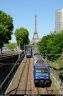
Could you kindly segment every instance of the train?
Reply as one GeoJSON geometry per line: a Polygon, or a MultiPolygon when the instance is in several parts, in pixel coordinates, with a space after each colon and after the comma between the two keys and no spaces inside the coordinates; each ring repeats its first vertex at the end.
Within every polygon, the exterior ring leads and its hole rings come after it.
{"type": "Polygon", "coordinates": [[[32,56],[32,48],[27,48],[25,52],[25,54],[27,58],[31,58],[32,56]]]}
{"type": "Polygon", "coordinates": [[[50,87],[52,82],[50,78],[50,65],[46,63],[43,62],[43,60],[37,60],[37,61],[33,66],[33,71],[34,81],[35,87],[38,86],[39,86],[46,87],[44,86],[50,87]]]}

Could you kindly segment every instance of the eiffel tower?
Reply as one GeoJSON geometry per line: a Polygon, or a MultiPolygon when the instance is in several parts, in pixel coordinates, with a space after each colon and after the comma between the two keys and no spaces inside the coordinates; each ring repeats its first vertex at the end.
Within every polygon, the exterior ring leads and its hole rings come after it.
{"type": "Polygon", "coordinates": [[[35,30],[33,35],[32,42],[37,42],[39,39],[37,29],[37,19],[36,21],[37,16],[35,14],[35,30]]]}

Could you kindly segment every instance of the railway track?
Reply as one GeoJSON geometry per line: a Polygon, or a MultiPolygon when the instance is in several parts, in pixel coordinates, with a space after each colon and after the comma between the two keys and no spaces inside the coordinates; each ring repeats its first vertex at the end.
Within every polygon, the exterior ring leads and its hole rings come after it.
{"type": "Polygon", "coordinates": [[[30,63],[30,59],[26,59],[26,64],[24,66],[20,77],[17,88],[16,89],[15,94],[21,94],[19,93],[23,94],[26,94],[26,91],[29,91],[27,89],[28,77],[29,67],[30,63]],[[25,78],[26,78],[26,79],[25,80],[25,78]]]}
{"type": "Polygon", "coordinates": [[[31,92],[32,90],[31,90],[31,82],[30,82],[31,81],[31,77],[30,77],[31,75],[30,75],[31,74],[31,71],[30,70],[31,70],[30,63],[31,63],[31,58],[29,58],[27,59],[26,57],[24,61],[23,60],[21,66],[19,67],[19,72],[17,72],[18,77],[17,80],[14,83],[13,87],[11,91],[7,92],[7,94],[15,94],[16,95],[16,94],[31,94],[31,92]],[[19,73],[20,72],[20,73],[19,73]]]}
{"type": "Polygon", "coordinates": [[[37,88],[37,94],[48,94],[46,95],[51,94],[53,94],[53,92],[51,88],[52,87],[47,87],[49,88],[46,87],[44,88],[37,88]]]}

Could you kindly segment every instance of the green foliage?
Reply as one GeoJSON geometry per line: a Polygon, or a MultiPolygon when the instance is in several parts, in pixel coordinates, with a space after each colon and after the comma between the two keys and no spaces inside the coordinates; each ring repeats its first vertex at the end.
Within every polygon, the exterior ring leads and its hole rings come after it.
{"type": "Polygon", "coordinates": [[[11,16],[6,14],[5,12],[1,11],[0,12],[0,49],[6,42],[7,44],[10,39],[11,41],[11,37],[13,29],[13,21],[11,16]]]}
{"type": "Polygon", "coordinates": [[[59,64],[59,76],[62,80],[63,76],[63,53],[62,53],[58,60],[57,59],[57,63],[59,64]]]}
{"type": "Polygon", "coordinates": [[[59,65],[57,61],[53,61],[55,62],[50,62],[51,67],[57,69],[55,70],[59,70],[59,65]]]}
{"type": "Polygon", "coordinates": [[[24,28],[19,28],[21,29],[16,29],[15,34],[18,46],[20,42],[20,46],[24,46],[24,43],[26,45],[27,44],[30,42],[29,38],[29,34],[28,30],[24,28]]]}
{"type": "Polygon", "coordinates": [[[17,44],[15,43],[9,43],[7,46],[8,49],[13,50],[15,50],[13,49],[17,47],[17,44]]]}
{"type": "Polygon", "coordinates": [[[56,54],[61,54],[63,51],[63,31],[59,32],[58,34],[52,33],[48,35],[43,37],[40,42],[38,42],[37,46],[38,44],[38,49],[39,51],[42,55],[51,54],[47,56],[48,59],[53,61],[58,59],[59,55],[58,55],[57,56],[52,54],[56,54]]]}

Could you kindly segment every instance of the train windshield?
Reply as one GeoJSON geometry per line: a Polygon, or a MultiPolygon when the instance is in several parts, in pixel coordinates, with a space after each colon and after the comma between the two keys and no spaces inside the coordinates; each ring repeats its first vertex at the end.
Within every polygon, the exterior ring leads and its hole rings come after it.
{"type": "Polygon", "coordinates": [[[26,53],[30,53],[30,51],[26,51],[26,53]]]}
{"type": "Polygon", "coordinates": [[[39,75],[45,74],[48,74],[48,68],[36,68],[36,73],[37,77],[39,75]]]}

